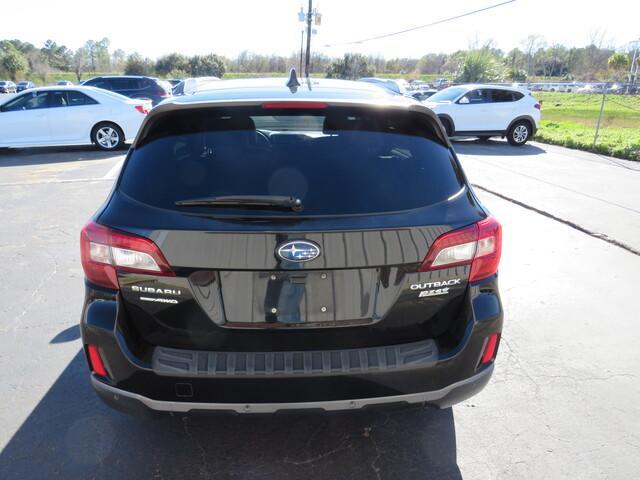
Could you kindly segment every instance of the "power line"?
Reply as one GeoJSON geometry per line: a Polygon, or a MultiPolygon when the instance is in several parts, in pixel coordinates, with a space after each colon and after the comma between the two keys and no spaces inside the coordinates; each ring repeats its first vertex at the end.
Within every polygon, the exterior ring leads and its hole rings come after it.
{"type": "Polygon", "coordinates": [[[431,23],[409,28],[399,31],[354,41],[337,43],[324,45],[324,47],[330,47],[347,45],[360,44],[366,42],[385,38],[410,32],[448,22],[489,10],[508,4],[513,3],[518,0],[509,0],[503,2],[465,13],[444,19],[439,20],[431,23]]]}

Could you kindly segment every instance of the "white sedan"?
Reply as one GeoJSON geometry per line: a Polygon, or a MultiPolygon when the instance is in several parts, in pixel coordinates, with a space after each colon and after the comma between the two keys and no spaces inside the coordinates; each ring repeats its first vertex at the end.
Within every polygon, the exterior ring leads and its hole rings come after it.
{"type": "Polygon", "coordinates": [[[0,147],[60,146],[94,144],[101,150],[114,150],[120,148],[126,142],[134,139],[141,124],[151,107],[151,101],[130,98],[108,91],[92,87],[74,86],[56,86],[31,89],[11,98],[0,106],[0,147]]]}

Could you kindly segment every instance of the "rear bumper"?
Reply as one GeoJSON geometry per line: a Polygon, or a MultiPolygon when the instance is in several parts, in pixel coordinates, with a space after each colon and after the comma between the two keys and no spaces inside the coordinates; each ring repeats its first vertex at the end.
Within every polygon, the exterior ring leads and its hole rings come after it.
{"type": "Polygon", "coordinates": [[[159,412],[183,413],[199,411],[224,412],[243,414],[256,414],[275,413],[287,411],[338,411],[355,410],[393,404],[398,406],[407,405],[423,404],[439,408],[446,408],[474,395],[483,389],[488,382],[493,372],[493,364],[470,378],[457,382],[439,390],[394,396],[349,399],[313,402],[265,403],[220,403],[169,401],[156,400],[105,384],[95,377],[91,377],[92,384],[100,398],[111,407],[129,413],[136,413],[148,410],[159,412]]]}
{"type": "MultiPolygon", "coordinates": [[[[360,409],[390,404],[426,404],[443,409],[475,395],[488,383],[493,370],[493,361],[479,365],[489,335],[502,332],[503,313],[495,282],[491,281],[481,285],[469,287],[470,307],[461,313],[463,331],[457,347],[440,350],[438,341],[426,339],[407,344],[328,351],[266,352],[223,352],[191,351],[158,347],[139,353],[130,343],[130,335],[117,317],[126,314],[115,297],[107,295],[101,296],[93,289],[88,296],[81,324],[83,343],[97,346],[108,374],[102,377],[92,373],[91,381],[99,396],[112,407],[130,412],[143,411],[185,412],[194,411],[225,411],[241,413],[266,413],[297,410],[331,411],[360,409]]],[[[269,344],[269,337],[265,337],[265,345],[269,344]]]]}

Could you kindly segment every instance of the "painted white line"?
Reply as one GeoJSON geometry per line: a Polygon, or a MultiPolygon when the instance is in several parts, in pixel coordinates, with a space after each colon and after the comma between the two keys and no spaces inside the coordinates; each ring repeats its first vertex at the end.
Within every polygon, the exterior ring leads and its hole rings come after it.
{"type": "Polygon", "coordinates": [[[58,184],[71,183],[99,182],[106,181],[111,181],[111,178],[99,177],[87,177],[89,178],[65,179],[56,179],[44,180],[32,181],[16,182],[0,183],[0,187],[9,187],[31,185],[58,184]]]}
{"type": "Polygon", "coordinates": [[[115,179],[115,178],[119,172],[123,164],[124,160],[125,159],[122,159],[115,165],[111,168],[103,178],[104,179],[115,179]]]}

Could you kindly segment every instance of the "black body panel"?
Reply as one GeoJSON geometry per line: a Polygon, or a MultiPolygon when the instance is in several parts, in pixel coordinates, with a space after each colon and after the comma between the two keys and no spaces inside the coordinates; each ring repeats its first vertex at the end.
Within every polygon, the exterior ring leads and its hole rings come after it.
{"type": "MultiPolygon", "coordinates": [[[[303,112],[293,113],[277,103],[275,108],[266,104],[216,107],[186,107],[163,105],[147,120],[106,203],[93,217],[93,230],[108,232],[83,241],[83,262],[89,256],[86,291],[81,327],[84,346],[95,346],[108,374],[92,377],[101,396],[118,407],[120,398],[170,411],[174,402],[197,404],[200,410],[222,404],[287,404],[351,401],[424,394],[424,400],[443,407],[483,388],[492,372],[494,356],[480,363],[487,344],[502,331],[502,311],[494,269],[469,284],[482,223],[489,216],[471,190],[453,150],[443,142],[435,115],[418,105],[383,108],[378,104],[296,106],[303,112]],[[248,207],[246,198],[294,199],[303,209],[271,204],[248,207]],[[205,200],[216,202],[223,198],[246,202],[229,206],[193,204],[205,200]],[[295,256],[295,245],[311,246],[314,253],[303,259],[295,256]],[[433,246],[439,254],[425,261],[433,246]],[[291,244],[290,255],[281,253],[291,244]]],[[[494,236],[494,248],[499,249],[500,236],[494,236]]]]}

